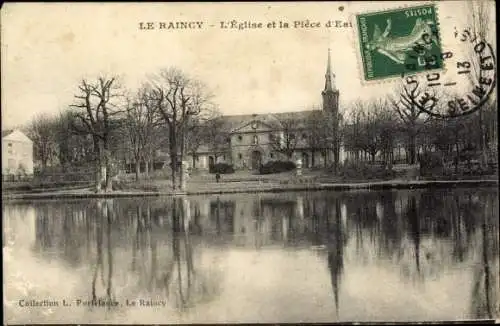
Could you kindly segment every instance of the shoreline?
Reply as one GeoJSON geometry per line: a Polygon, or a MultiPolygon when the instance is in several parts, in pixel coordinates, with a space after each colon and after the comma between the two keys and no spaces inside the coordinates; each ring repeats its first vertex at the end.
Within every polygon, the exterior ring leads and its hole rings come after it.
{"type": "MultiPolygon", "coordinates": [[[[265,193],[330,190],[337,191],[370,190],[397,189],[445,188],[468,187],[472,186],[479,187],[498,187],[498,180],[484,179],[486,180],[440,180],[386,181],[355,183],[323,183],[301,184],[260,184],[256,189],[250,189],[246,186],[230,189],[187,190],[174,192],[170,191],[157,191],[153,192],[143,191],[116,191],[109,193],[96,193],[89,190],[71,191],[62,191],[31,193],[2,193],[2,200],[29,200],[87,198],[113,198],[132,197],[175,196],[188,196],[218,194],[253,193],[265,193]]],[[[223,187],[224,183],[219,185],[223,187]]]]}

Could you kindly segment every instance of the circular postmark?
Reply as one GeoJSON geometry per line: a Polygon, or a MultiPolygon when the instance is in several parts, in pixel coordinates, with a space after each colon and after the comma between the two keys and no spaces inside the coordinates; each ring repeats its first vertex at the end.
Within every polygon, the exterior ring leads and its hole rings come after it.
{"type": "MultiPolygon", "coordinates": [[[[448,51],[441,54],[440,58],[415,56],[421,65],[432,65],[439,59],[445,61],[447,69],[443,71],[434,71],[406,76],[402,74],[404,87],[414,96],[407,96],[407,100],[421,111],[438,118],[451,118],[463,116],[476,112],[488,101],[496,86],[496,59],[493,47],[489,43],[473,34],[470,29],[465,29],[461,32],[455,31],[455,36],[459,41],[460,46],[463,51],[456,52],[448,51]]],[[[414,48],[417,55],[420,45],[417,44],[414,48]]],[[[408,73],[413,71],[412,66],[407,66],[408,73]]]]}
{"type": "Polygon", "coordinates": [[[404,66],[404,70],[401,75],[403,77],[410,73],[412,74],[421,71],[427,71],[442,68],[444,59],[440,52],[433,51],[433,44],[440,44],[439,22],[426,21],[422,23],[422,30],[418,37],[409,49],[404,66]]]}

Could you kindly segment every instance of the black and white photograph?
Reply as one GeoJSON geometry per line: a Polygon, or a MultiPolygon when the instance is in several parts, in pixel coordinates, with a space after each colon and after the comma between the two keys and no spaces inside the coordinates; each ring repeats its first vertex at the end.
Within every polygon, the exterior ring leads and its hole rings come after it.
{"type": "Polygon", "coordinates": [[[500,307],[496,3],[489,0],[446,1],[218,2],[3,3],[1,12],[2,241],[3,245],[3,323],[7,325],[34,324],[140,324],[332,323],[500,321],[500,307]]]}

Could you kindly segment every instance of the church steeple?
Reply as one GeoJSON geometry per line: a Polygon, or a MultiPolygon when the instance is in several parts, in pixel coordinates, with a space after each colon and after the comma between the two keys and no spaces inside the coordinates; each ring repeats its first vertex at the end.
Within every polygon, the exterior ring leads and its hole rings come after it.
{"type": "Polygon", "coordinates": [[[335,91],[335,84],[334,80],[335,76],[332,72],[331,69],[331,51],[329,47],[328,52],[327,67],[326,71],[325,80],[325,87],[324,91],[335,91]]]}
{"type": "Polygon", "coordinates": [[[336,88],[335,81],[335,74],[332,73],[331,66],[331,52],[328,48],[328,55],[326,72],[325,77],[325,87],[322,92],[323,102],[323,110],[332,113],[336,116],[338,112],[338,108],[339,92],[336,88]]]}

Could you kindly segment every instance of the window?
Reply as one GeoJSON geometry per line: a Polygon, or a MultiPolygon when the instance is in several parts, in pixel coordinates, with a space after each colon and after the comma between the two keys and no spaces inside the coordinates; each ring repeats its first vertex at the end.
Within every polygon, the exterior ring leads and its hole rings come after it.
{"type": "Polygon", "coordinates": [[[240,153],[239,152],[238,157],[241,161],[242,157],[242,154],[240,153]]]}
{"type": "Polygon", "coordinates": [[[307,139],[307,135],[308,134],[304,133],[303,132],[302,137],[305,141],[307,139]]]}
{"type": "Polygon", "coordinates": [[[271,142],[272,140],[273,142],[274,138],[273,134],[269,134],[268,137],[271,142]]]}
{"type": "Polygon", "coordinates": [[[253,144],[258,144],[258,137],[259,136],[255,135],[253,137],[253,144]]]}
{"type": "Polygon", "coordinates": [[[294,134],[290,134],[289,137],[290,140],[294,140],[295,139],[295,135],[294,134]]]}
{"type": "Polygon", "coordinates": [[[238,135],[238,140],[241,141],[243,140],[241,139],[243,139],[241,135],[238,135]]]}
{"type": "Polygon", "coordinates": [[[8,147],[12,147],[12,143],[8,143],[8,147]]]}
{"type": "Polygon", "coordinates": [[[270,153],[270,158],[274,158],[274,154],[272,153],[270,153]]]}

